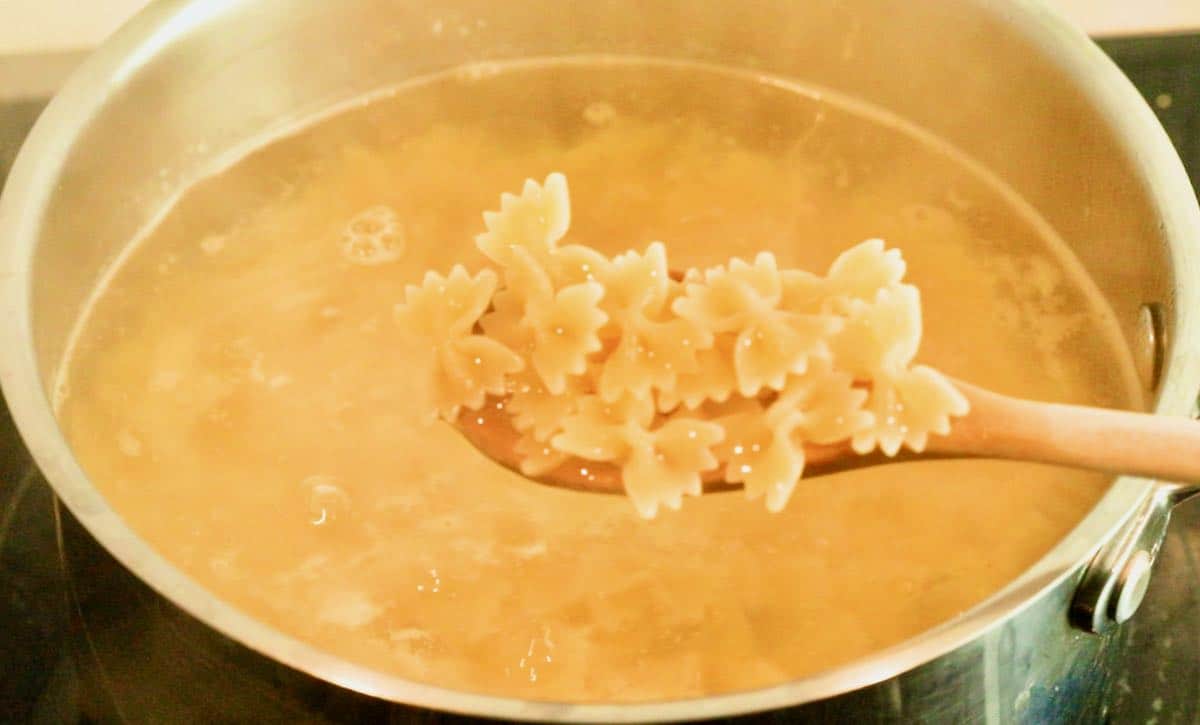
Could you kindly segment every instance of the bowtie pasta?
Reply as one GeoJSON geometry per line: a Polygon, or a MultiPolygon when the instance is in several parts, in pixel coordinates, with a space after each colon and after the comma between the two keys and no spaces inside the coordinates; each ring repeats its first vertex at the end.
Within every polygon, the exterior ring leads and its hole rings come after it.
{"type": "Polygon", "coordinates": [[[937,371],[913,364],[922,332],[918,289],[902,282],[906,267],[900,252],[873,238],[841,254],[824,276],[778,267],[772,253],[673,276],[662,242],[610,258],[584,245],[560,244],[571,223],[566,177],[556,172],[540,184],[528,179],[520,195],[503,194],[499,211],[484,213],[485,228],[475,242],[493,266],[472,274],[458,265],[445,276],[429,271],[420,285],[409,285],[396,313],[398,322],[427,340],[432,357],[432,413],[454,423],[462,408],[477,410],[493,398],[521,437],[516,447],[524,474],[538,476],[576,459],[614,465],[639,514],[650,519],[663,506],[678,510],[684,495],[700,495],[703,473],[720,469],[726,481],[742,484],[749,499],[763,498],[769,511],[781,511],[805,468],[805,444],[849,442],[856,453],[923,451],[931,433],[948,434],[952,417],[965,415],[968,401],[937,371]]]}

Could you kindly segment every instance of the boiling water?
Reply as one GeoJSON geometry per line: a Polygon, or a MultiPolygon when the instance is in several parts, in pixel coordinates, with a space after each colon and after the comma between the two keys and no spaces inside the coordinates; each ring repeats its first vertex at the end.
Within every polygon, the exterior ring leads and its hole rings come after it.
{"type": "Polygon", "coordinates": [[[781,515],[731,494],[709,496],[645,523],[624,498],[574,493],[534,485],[490,462],[445,425],[422,426],[411,404],[415,374],[392,318],[392,307],[425,270],[483,264],[471,240],[500,193],[560,170],[571,180],[574,213],[570,239],[612,253],[661,239],[681,267],[772,250],[782,265],[823,269],[840,250],[874,235],[903,250],[923,297],[927,326],[920,361],[997,390],[1050,400],[1122,406],[1132,402],[1127,363],[1109,314],[1062,248],[1013,195],[937,142],[879,112],[807,89],[703,68],[655,64],[563,62],[483,67],[423,80],[315,121],[191,189],[113,274],[81,325],[65,377],[60,420],[90,477],[141,536],[206,587],[264,622],[345,658],[410,678],[471,691],[566,700],[631,700],[715,693],[767,685],[845,663],[932,627],[976,604],[1031,565],[1081,519],[1107,485],[1102,476],[999,461],[907,464],[802,482],[781,515]]]}

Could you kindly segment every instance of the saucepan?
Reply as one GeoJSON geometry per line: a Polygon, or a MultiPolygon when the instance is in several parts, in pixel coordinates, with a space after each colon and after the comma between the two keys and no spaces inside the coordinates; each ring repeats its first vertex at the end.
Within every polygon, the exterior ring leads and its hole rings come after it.
{"type": "Polygon", "coordinates": [[[346,662],[252,619],[191,580],[130,530],[80,468],[54,418],[50,395],[70,329],[94,286],[125,244],[157,217],[181,189],[263,129],[408,78],[479,61],[599,53],[696,60],[802,80],[878,104],[943,137],[1010,184],[1067,240],[1112,307],[1139,366],[1148,407],[1162,414],[1193,415],[1200,378],[1200,212],[1178,157],[1146,103],[1112,63],[1083,34],[1033,0],[749,0],[745,2],[646,0],[177,0],[153,4],[95,53],[50,104],[15,163],[0,210],[0,381],[21,433],[62,503],[63,544],[83,617],[106,611],[124,658],[103,664],[120,714],[150,702],[169,716],[169,697],[202,701],[204,717],[219,720],[264,711],[273,717],[376,716],[430,720],[435,712],[535,720],[648,721],[743,715],[843,717],[856,721],[1041,721],[1050,714],[1071,722],[1099,718],[1109,665],[1122,643],[1120,623],[1135,615],[1173,506],[1196,490],[1153,481],[1121,477],[1068,537],[1005,589],[956,619],[866,659],[771,688],[688,700],[626,704],[561,704],[477,695],[404,680],[346,662]],[[97,575],[125,582],[121,601],[106,601],[86,582],[97,575]],[[150,678],[120,668],[136,659],[155,671],[150,678]],[[121,611],[149,610],[150,618],[124,621],[121,611]]]}

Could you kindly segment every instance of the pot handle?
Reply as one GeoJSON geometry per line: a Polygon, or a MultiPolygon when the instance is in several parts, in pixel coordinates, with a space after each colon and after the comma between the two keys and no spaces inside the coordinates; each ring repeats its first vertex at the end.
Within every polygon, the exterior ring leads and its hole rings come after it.
{"type": "MultiPolygon", "coordinates": [[[[1130,618],[1144,599],[1153,565],[1166,533],[1172,509],[1181,502],[1200,495],[1200,486],[1158,482],[1119,533],[1099,549],[1088,566],[1076,590],[1070,609],[1070,620],[1075,626],[1088,632],[1104,634],[1130,618]]],[[[1196,410],[1200,411],[1200,399],[1196,410]]],[[[1200,418],[1200,412],[1193,416],[1200,418]]]]}

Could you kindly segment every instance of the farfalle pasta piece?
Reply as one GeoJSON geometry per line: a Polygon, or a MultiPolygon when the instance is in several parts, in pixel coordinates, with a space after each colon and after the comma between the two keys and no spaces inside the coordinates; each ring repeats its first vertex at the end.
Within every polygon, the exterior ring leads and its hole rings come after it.
{"type": "Polygon", "coordinates": [[[426,272],[421,285],[407,285],[405,289],[405,302],[397,307],[396,314],[403,317],[408,328],[432,339],[450,338],[469,334],[489,305],[498,285],[498,278],[492,270],[483,270],[471,277],[462,265],[455,265],[445,278],[433,271],[426,272]]]}
{"type": "Polygon", "coordinates": [[[481,327],[519,345],[519,349],[528,351],[530,361],[549,392],[557,395],[565,392],[568,376],[583,374],[587,368],[588,355],[601,349],[602,345],[598,333],[609,317],[598,306],[606,290],[598,282],[584,282],[563,287],[556,292],[548,274],[526,249],[516,246],[510,250],[509,265],[506,271],[507,290],[500,295],[499,306],[481,321],[481,327]]]}
{"type": "Polygon", "coordinates": [[[506,388],[506,376],[519,371],[525,366],[521,357],[498,341],[472,332],[498,284],[496,274],[484,269],[472,278],[462,266],[455,266],[446,278],[428,271],[421,286],[408,285],[405,302],[396,307],[395,316],[399,323],[428,341],[436,361],[431,402],[439,415],[448,420],[455,419],[463,406],[473,409],[481,408],[487,395],[504,395],[506,388]]]}
{"type": "Polygon", "coordinates": [[[500,210],[483,213],[486,231],[476,237],[476,245],[491,261],[503,267],[510,263],[513,249],[525,249],[538,261],[544,262],[568,229],[570,222],[570,204],[566,178],[561,173],[551,173],[541,185],[531,179],[527,179],[520,195],[506,193],[501,195],[500,210]]]}
{"type": "Polygon", "coordinates": [[[529,435],[523,435],[514,446],[514,450],[520,458],[519,467],[521,473],[527,476],[540,476],[550,472],[567,462],[571,456],[552,447],[548,442],[540,441],[529,435]]]}
{"type": "Polygon", "coordinates": [[[801,413],[773,405],[774,410],[753,409],[718,419],[726,433],[720,452],[725,464],[725,480],[734,483],[743,483],[746,498],[752,500],[764,497],[769,511],[779,511],[784,507],[803,471],[805,460],[803,441],[794,435],[801,413]]]}
{"type": "Polygon", "coordinates": [[[718,424],[693,418],[675,418],[652,430],[651,425],[655,417],[650,398],[626,395],[617,401],[608,402],[595,395],[580,398],[578,412],[564,421],[563,431],[552,439],[552,446],[562,452],[590,461],[611,462],[621,467],[623,485],[641,516],[654,517],[660,504],[676,510],[681,504],[683,495],[699,495],[701,488],[700,472],[718,467],[719,462],[710,449],[723,438],[724,432],[718,424]]]}
{"type": "Polygon", "coordinates": [[[509,397],[505,406],[516,429],[531,436],[535,441],[545,441],[561,429],[563,420],[575,412],[578,396],[585,394],[586,386],[577,378],[568,378],[566,388],[560,395],[550,392],[536,373],[528,368],[510,377],[508,385],[509,397]]]}
{"type": "Polygon", "coordinates": [[[806,270],[794,269],[786,269],[780,271],[781,289],[781,299],[780,306],[784,309],[795,312],[811,314],[815,314],[827,311],[829,298],[827,280],[806,270]]]}
{"type": "Polygon", "coordinates": [[[727,482],[742,482],[748,499],[765,498],[766,507],[774,513],[783,509],[802,475],[806,460],[804,443],[827,444],[845,440],[873,423],[874,417],[863,408],[868,392],[854,387],[850,375],[832,370],[827,362],[812,366],[803,376],[792,377],[782,393],[765,409],[755,406],[734,411],[718,419],[728,433],[722,448],[723,459],[727,460],[725,475],[727,482]]]}
{"type": "Polygon", "coordinates": [[[549,259],[546,263],[557,285],[562,286],[584,282],[602,281],[611,270],[612,262],[602,254],[588,247],[581,245],[567,245],[553,248],[549,259]]]}
{"type": "Polygon", "coordinates": [[[653,430],[632,426],[626,428],[630,451],[621,469],[624,487],[639,513],[646,518],[654,518],[660,505],[675,510],[681,508],[683,495],[700,496],[702,486],[701,473],[719,467],[719,461],[711,449],[724,438],[724,430],[718,424],[693,418],[674,418],[653,430]]]}
{"type": "Polygon", "coordinates": [[[874,300],[880,291],[899,284],[906,270],[906,265],[899,251],[886,249],[883,240],[873,239],[863,242],[841,253],[832,264],[824,277],[803,270],[791,269],[781,271],[782,295],[782,307],[791,311],[814,313],[828,310],[832,301],[839,299],[874,300]]]}
{"type": "Polygon", "coordinates": [[[739,393],[745,396],[753,396],[763,389],[780,390],[789,375],[803,373],[808,368],[810,360],[823,358],[829,355],[826,339],[842,327],[841,319],[827,315],[793,315],[785,314],[765,316],[747,326],[739,335],[734,346],[734,363],[739,393]]]}
{"type": "Polygon", "coordinates": [[[639,395],[649,395],[651,389],[668,390],[674,389],[678,375],[696,373],[700,368],[696,353],[711,344],[711,337],[687,321],[676,319],[663,322],[643,320],[625,330],[616,346],[606,359],[598,381],[598,389],[604,399],[614,399],[627,390],[639,395]]]}
{"type": "Polygon", "coordinates": [[[605,462],[616,461],[629,453],[629,442],[627,432],[630,427],[643,429],[649,427],[655,416],[654,408],[648,398],[626,395],[615,401],[606,401],[595,395],[579,397],[576,413],[564,419],[561,432],[552,438],[552,445],[560,451],[586,460],[605,462]]]}
{"type": "Polygon", "coordinates": [[[822,362],[811,367],[805,375],[792,377],[769,411],[795,410],[801,414],[793,429],[807,442],[823,446],[844,441],[871,427],[876,418],[866,407],[870,391],[855,385],[853,375],[833,368],[829,362],[822,362]]]}
{"type": "Polygon", "coordinates": [[[719,266],[704,271],[702,280],[696,279],[685,284],[685,294],[673,302],[672,309],[677,315],[690,320],[714,333],[737,332],[757,318],[774,311],[780,300],[782,291],[781,280],[773,254],[759,253],[752,266],[741,259],[732,259],[727,267],[719,266]]]}
{"type": "Polygon", "coordinates": [[[896,285],[879,291],[872,303],[856,299],[842,300],[837,306],[845,316],[845,323],[841,331],[830,339],[829,344],[838,367],[854,375],[857,379],[869,380],[878,374],[903,370],[914,360],[918,348],[922,330],[919,293],[916,288],[909,285],[896,285]]]}
{"type": "Polygon", "coordinates": [[[670,412],[682,404],[689,409],[697,408],[707,401],[724,402],[734,395],[737,388],[737,377],[733,362],[736,337],[728,334],[716,336],[711,347],[696,352],[696,370],[678,374],[673,385],[658,392],[658,407],[661,412],[670,412]]]}
{"type": "Polygon", "coordinates": [[[632,251],[618,256],[601,279],[607,292],[603,306],[612,321],[605,335],[613,341],[611,351],[605,360],[598,381],[598,391],[604,400],[615,400],[628,390],[638,395],[649,395],[651,389],[666,390],[673,388],[678,375],[696,372],[699,368],[696,358],[697,352],[711,345],[711,334],[687,320],[678,318],[659,321],[652,319],[665,311],[671,286],[664,245],[653,242],[643,254],[632,251]]]}
{"type": "Polygon", "coordinates": [[[594,282],[585,282],[561,289],[544,309],[526,311],[535,332],[535,349],[530,358],[550,393],[561,394],[566,391],[568,376],[583,374],[587,368],[587,355],[602,348],[597,332],[607,319],[607,315],[598,309],[597,304],[604,294],[604,287],[594,282]]]}
{"type": "Polygon", "coordinates": [[[833,297],[841,296],[868,301],[874,300],[880,291],[900,283],[906,271],[906,265],[898,249],[886,250],[884,240],[871,238],[841,253],[830,267],[826,275],[826,295],[833,297]]]}
{"type": "Polygon", "coordinates": [[[894,374],[878,376],[874,381],[865,407],[873,414],[874,422],[870,427],[855,434],[851,440],[853,451],[862,454],[869,453],[877,447],[888,456],[894,456],[902,446],[919,453],[925,449],[930,433],[945,435],[950,431],[950,418],[965,415],[969,409],[968,400],[943,375],[924,365],[894,374]]]}
{"type": "Polygon", "coordinates": [[[607,292],[604,308],[617,328],[635,323],[640,320],[660,314],[667,300],[671,284],[665,246],[660,242],[654,242],[649,245],[643,254],[632,250],[616,256],[601,279],[607,292]]]}
{"type": "Polygon", "coordinates": [[[737,332],[733,359],[738,391],[743,396],[757,395],[762,388],[781,389],[789,374],[803,373],[811,357],[828,357],[827,338],[840,327],[841,321],[833,315],[790,312],[779,307],[783,291],[782,279],[773,255],[761,252],[751,265],[739,259],[732,260],[727,268],[719,267],[705,271],[703,283],[687,283],[685,295],[673,302],[672,309],[676,314],[713,333],[737,332]]]}
{"type": "Polygon", "coordinates": [[[479,325],[486,335],[501,342],[511,349],[523,355],[528,355],[533,351],[534,341],[533,331],[523,323],[525,312],[525,294],[507,288],[496,292],[492,299],[492,308],[480,318],[479,325]]]}

